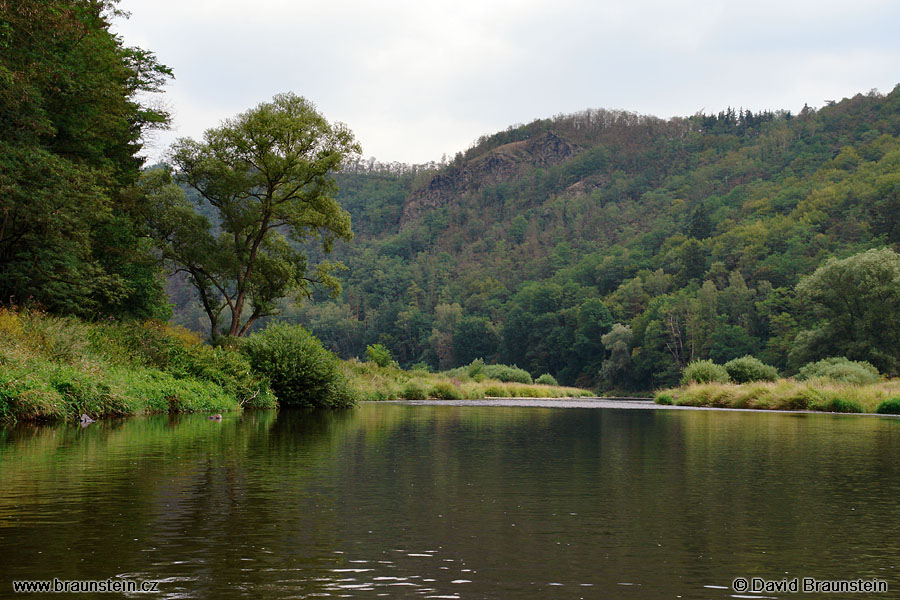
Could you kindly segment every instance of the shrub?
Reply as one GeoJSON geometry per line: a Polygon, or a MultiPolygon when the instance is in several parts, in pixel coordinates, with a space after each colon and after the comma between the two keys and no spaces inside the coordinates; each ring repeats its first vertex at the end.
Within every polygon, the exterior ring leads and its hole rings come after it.
{"type": "Polygon", "coordinates": [[[674,405],[674,400],[673,396],[669,394],[662,393],[655,396],[655,403],[662,405],[674,405]]]}
{"type": "Polygon", "coordinates": [[[728,383],[730,380],[729,374],[725,367],[716,364],[710,360],[697,360],[689,363],[683,370],[681,381],[682,385],[687,385],[691,383],[709,383],[713,382],[722,383],[728,383]]]}
{"type": "Polygon", "coordinates": [[[539,384],[555,386],[559,385],[556,379],[552,375],[548,373],[544,373],[534,380],[534,383],[539,384]]]}
{"type": "Polygon", "coordinates": [[[427,394],[425,388],[415,382],[410,381],[404,388],[401,394],[402,398],[410,400],[423,400],[427,398],[427,394]]]}
{"type": "Polygon", "coordinates": [[[877,368],[865,361],[852,361],[844,357],[833,357],[806,364],[798,372],[797,378],[803,380],[815,378],[823,378],[838,382],[863,385],[877,382],[880,378],[880,374],[877,368]]]}
{"type": "Polygon", "coordinates": [[[241,405],[254,408],[271,408],[275,406],[275,399],[266,381],[254,372],[247,357],[235,349],[198,344],[188,347],[175,365],[170,366],[169,372],[178,377],[195,378],[217,384],[226,392],[234,396],[241,405]]]}
{"type": "Polygon", "coordinates": [[[774,381],[778,379],[778,373],[776,368],[766,364],[752,356],[747,355],[727,362],[724,367],[731,379],[736,383],[746,383],[756,381],[774,381]]]}
{"type": "Polygon", "coordinates": [[[242,352],[248,357],[252,368],[268,378],[275,394],[282,406],[301,407],[345,407],[355,404],[354,396],[341,372],[338,358],[323,347],[318,339],[301,326],[273,323],[262,332],[251,334],[241,346],[242,352]]]}
{"type": "Polygon", "coordinates": [[[896,397],[884,401],[879,404],[876,410],[877,413],[882,414],[900,414],[900,397],[896,397]]]}
{"type": "Polygon", "coordinates": [[[450,400],[458,400],[464,397],[457,387],[450,383],[444,382],[439,382],[433,386],[428,395],[430,398],[450,400]]]}
{"type": "Polygon", "coordinates": [[[482,380],[483,379],[485,363],[482,358],[477,358],[472,361],[465,369],[468,375],[474,379],[478,376],[482,376],[482,380]]]}
{"type": "Polygon", "coordinates": [[[496,365],[485,365],[482,371],[489,379],[493,379],[505,382],[512,382],[529,384],[533,383],[531,376],[528,372],[515,366],[498,364],[496,365]]]}
{"type": "Polygon", "coordinates": [[[368,345],[366,349],[366,354],[367,360],[381,367],[387,367],[394,364],[394,360],[389,349],[381,344],[375,344],[373,345],[368,345]]]}

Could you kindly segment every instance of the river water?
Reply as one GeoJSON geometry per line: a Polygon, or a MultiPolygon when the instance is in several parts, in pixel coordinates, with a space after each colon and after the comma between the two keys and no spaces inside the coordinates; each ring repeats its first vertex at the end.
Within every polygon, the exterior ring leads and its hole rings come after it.
{"type": "Polygon", "coordinates": [[[20,426],[0,430],[0,597],[11,597],[13,580],[125,580],[157,582],[159,592],[129,597],[202,598],[594,598],[653,599],[799,596],[795,594],[739,593],[731,586],[735,578],[883,579],[892,591],[871,597],[900,597],[900,425],[898,418],[748,412],[485,406],[367,404],[339,413],[267,412],[226,415],[220,423],[200,415],[147,417],[88,425],[20,426]]]}

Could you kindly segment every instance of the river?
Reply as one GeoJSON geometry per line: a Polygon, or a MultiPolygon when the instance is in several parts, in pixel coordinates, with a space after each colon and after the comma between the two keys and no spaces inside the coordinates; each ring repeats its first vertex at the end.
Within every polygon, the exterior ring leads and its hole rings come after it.
{"type": "Polygon", "coordinates": [[[560,598],[667,599],[798,596],[774,593],[740,594],[731,584],[738,577],[774,580],[798,578],[885,580],[895,598],[900,586],[900,419],[841,415],[603,408],[365,404],[356,409],[333,413],[265,412],[226,415],[220,423],[201,415],[142,417],[80,425],[23,425],[0,429],[0,597],[12,596],[12,580],[100,580],[157,582],[157,593],[128,595],[137,598],[560,598]]]}

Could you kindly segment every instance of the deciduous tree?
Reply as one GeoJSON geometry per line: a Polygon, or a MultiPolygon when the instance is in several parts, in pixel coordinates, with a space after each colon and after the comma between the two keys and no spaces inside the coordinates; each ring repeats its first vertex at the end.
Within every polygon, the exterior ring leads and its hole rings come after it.
{"type": "Polygon", "coordinates": [[[350,130],[341,124],[330,124],[308,100],[288,92],[228,120],[219,127],[207,130],[202,141],[181,138],[173,147],[171,154],[177,180],[193,188],[214,210],[215,224],[187,213],[187,201],[176,194],[170,184],[159,181],[153,186],[156,211],[161,216],[154,230],[165,258],[177,269],[188,273],[211,324],[212,335],[243,336],[258,318],[278,313],[279,302],[286,297],[309,293],[311,283],[320,283],[337,291],[339,283],[333,275],[334,263],[322,262],[311,269],[297,243],[316,240],[327,254],[337,239],[349,240],[352,236],[349,214],[333,199],[336,188],[332,173],[346,160],[361,151],[350,130]]]}

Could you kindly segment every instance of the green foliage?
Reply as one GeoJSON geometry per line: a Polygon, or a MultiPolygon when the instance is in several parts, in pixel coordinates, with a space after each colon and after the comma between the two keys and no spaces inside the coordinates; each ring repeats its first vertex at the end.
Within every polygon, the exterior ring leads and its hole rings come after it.
{"type": "Polygon", "coordinates": [[[0,191],[3,200],[0,233],[0,296],[3,302],[35,303],[52,312],[94,318],[100,316],[152,318],[169,316],[159,270],[143,232],[143,202],[133,188],[143,161],[138,155],[143,137],[150,129],[166,125],[169,117],[152,97],[173,74],[146,50],[123,46],[122,39],[111,31],[111,18],[118,13],[115,0],[20,0],[4,3],[0,11],[0,191]]]}
{"type": "Polygon", "coordinates": [[[425,400],[428,396],[427,390],[421,385],[415,382],[408,382],[399,396],[404,399],[413,400],[425,400]]]}
{"type": "Polygon", "coordinates": [[[809,409],[815,411],[841,413],[860,413],[864,412],[860,404],[851,400],[847,400],[840,398],[832,398],[822,402],[813,402],[809,404],[809,409]]]}
{"type": "Polygon", "coordinates": [[[440,382],[435,384],[428,393],[429,398],[448,400],[456,400],[463,399],[463,395],[457,386],[452,383],[446,382],[440,382]]]}
{"type": "Polygon", "coordinates": [[[533,382],[531,376],[528,372],[513,365],[493,364],[495,365],[485,365],[482,372],[487,378],[504,382],[513,382],[529,384],[533,382]]]}
{"type": "Polygon", "coordinates": [[[671,394],[659,393],[655,396],[654,400],[656,404],[665,405],[674,405],[674,398],[671,394]]]}
{"type": "Polygon", "coordinates": [[[241,351],[248,357],[253,370],[268,378],[272,389],[282,407],[318,407],[336,408],[352,406],[356,401],[340,369],[339,361],[335,355],[324,348],[318,339],[301,326],[273,323],[260,332],[252,334],[240,346],[241,351]]]}
{"type": "Polygon", "coordinates": [[[723,364],[733,359],[745,356],[754,350],[757,343],[744,327],[720,322],[711,336],[711,345],[709,351],[710,358],[714,361],[723,364]]]}
{"type": "Polygon", "coordinates": [[[617,322],[609,332],[601,336],[601,341],[609,357],[603,362],[600,374],[603,380],[615,384],[624,383],[630,374],[632,345],[634,337],[631,327],[617,322]]]}
{"type": "Polygon", "coordinates": [[[214,347],[202,344],[194,333],[158,322],[149,321],[144,323],[134,322],[96,326],[89,329],[83,339],[89,340],[93,352],[105,356],[107,360],[125,365],[148,366],[164,371],[179,379],[197,379],[214,383],[238,400],[240,404],[249,408],[272,408],[276,403],[265,379],[252,370],[248,359],[234,348],[222,346],[214,347]]]}
{"type": "Polygon", "coordinates": [[[548,373],[544,373],[534,380],[534,383],[538,384],[555,386],[559,385],[556,379],[552,375],[548,373]]]}
{"type": "Polygon", "coordinates": [[[200,205],[211,207],[222,235],[214,236],[211,222],[196,214],[184,194],[179,195],[167,172],[145,178],[144,187],[152,201],[153,233],[166,261],[186,273],[198,293],[214,338],[220,333],[219,322],[224,312],[224,329],[220,332],[230,336],[243,336],[258,318],[279,313],[281,299],[299,294],[310,295],[309,282],[319,282],[336,292],[340,289],[331,263],[321,262],[309,273],[307,255],[285,237],[285,233],[295,242],[321,242],[321,250],[328,254],[337,239],[351,240],[350,215],[332,198],[337,189],[332,175],[345,160],[361,152],[350,131],[341,124],[329,124],[308,100],[290,93],[276,95],[271,102],[261,104],[205,132],[203,142],[180,138],[171,151],[180,180],[201,195],[200,205]]]}
{"type": "Polygon", "coordinates": [[[835,382],[820,378],[809,382],[798,381],[794,379],[780,379],[774,382],[753,382],[740,385],[716,383],[698,384],[678,389],[658,390],[657,395],[663,394],[672,396],[678,405],[781,410],[811,410],[827,412],[876,412],[878,406],[887,399],[900,395],[900,380],[882,381],[872,384],[860,385],[835,382]]]}
{"type": "Polygon", "coordinates": [[[798,371],[797,379],[806,380],[816,378],[823,378],[833,381],[860,385],[874,383],[880,379],[880,375],[876,367],[865,361],[852,361],[844,357],[830,357],[804,366],[798,371]]]}
{"type": "Polygon", "coordinates": [[[474,360],[468,365],[449,370],[444,373],[446,376],[462,379],[471,379],[475,381],[483,381],[487,379],[504,382],[511,382],[531,384],[533,381],[531,375],[526,371],[514,365],[494,364],[487,364],[479,358],[474,360]]]}
{"type": "MultiPolygon", "coordinates": [[[[534,374],[550,372],[562,383],[636,391],[674,384],[689,361],[711,359],[720,364],[750,354],[784,372],[836,353],[884,367],[872,357],[830,347],[836,336],[828,318],[810,311],[810,298],[794,293],[798,282],[832,257],[845,257],[898,240],[897,175],[900,157],[900,87],[889,93],[860,95],[798,116],[787,113],[732,111],[666,121],[611,111],[592,111],[540,120],[489,136],[450,164],[426,167],[370,166],[343,173],[338,200],[364,228],[351,247],[337,246],[334,254],[350,266],[341,296],[332,302],[322,298],[291,313],[343,357],[362,356],[367,344],[382,343],[404,367],[424,360],[435,370],[453,369],[477,358],[519,365],[534,374]],[[617,322],[623,328],[603,343],[617,322]],[[484,334],[489,324],[499,336],[484,334]]],[[[900,344],[877,344],[883,353],[900,344]]]]}
{"type": "Polygon", "coordinates": [[[480,358],[486,358],[490,359],[495,356],[499,348],[500,336],[495,327],[488,318],[478,317],[463,317],[458,321],[454,330],[452,340],[454,357],[460,362],[465,363],[480,358]]]}
{"type": "Polygon", "coordinates": [[[900,414],[900,397],[896,397],[884,401],[877,406],[876,412],[880,414],[900,414]]]}
{"type": "Polygon", "coordinates": [[[247,360],[235,351],[201,345],[194,334],[157,323],[89,324],[72,317],[56,317],[37,312],[0,309],[0,420],[73,419],[84,413],[97,417],[153,412],[189,412],[201,410],[238,410],[243,407],[273,408],[276,404],[266,382],[251,372],[247,360]]]}
{"type": "Polygon", "coordinates": [[[715,382],[726,383],[731,381],[729,374],[724,366],[716,364],[710,360],[698,360],[689,363],[682,372],[681,383],[685,385],[692,383],[706,383],[715,382]]]}
{"type": "Polygon", "coordinates": [[[869,250],[842,260],[831,259],[798,284],[797,292],[813,304],[819,318],[818,325],[797,338],[796,357],[845,356],[852,360],[867,361],[889,375],[900,375],[900,323],[894,316],[900,312],[900,255],[888,248],[869,250]]]}
{"type": "Polygon", "coordinates": [[[484,389],[484,396],[487,398],[500,398],[509,397],[510,393],[508,389],[502,386],[496,385],[490,385],[484,389]]]}
{"type": "Polygon", "coordinates": [[[740,358],[733,359],[724,364],[724,368],[727,372],[728,376],[736,383],[747,383],[757,381],[775,381],[778,377],[778,372],[776,368],[765,364],[760,360],[748,355],[740,358]]]}
{"type": "Polygon", "coordinates": [[[381,367],[387,367],[395,363],[389,350],[382,344],[367,345],[366,352],[367,360],[381,367]]]}

